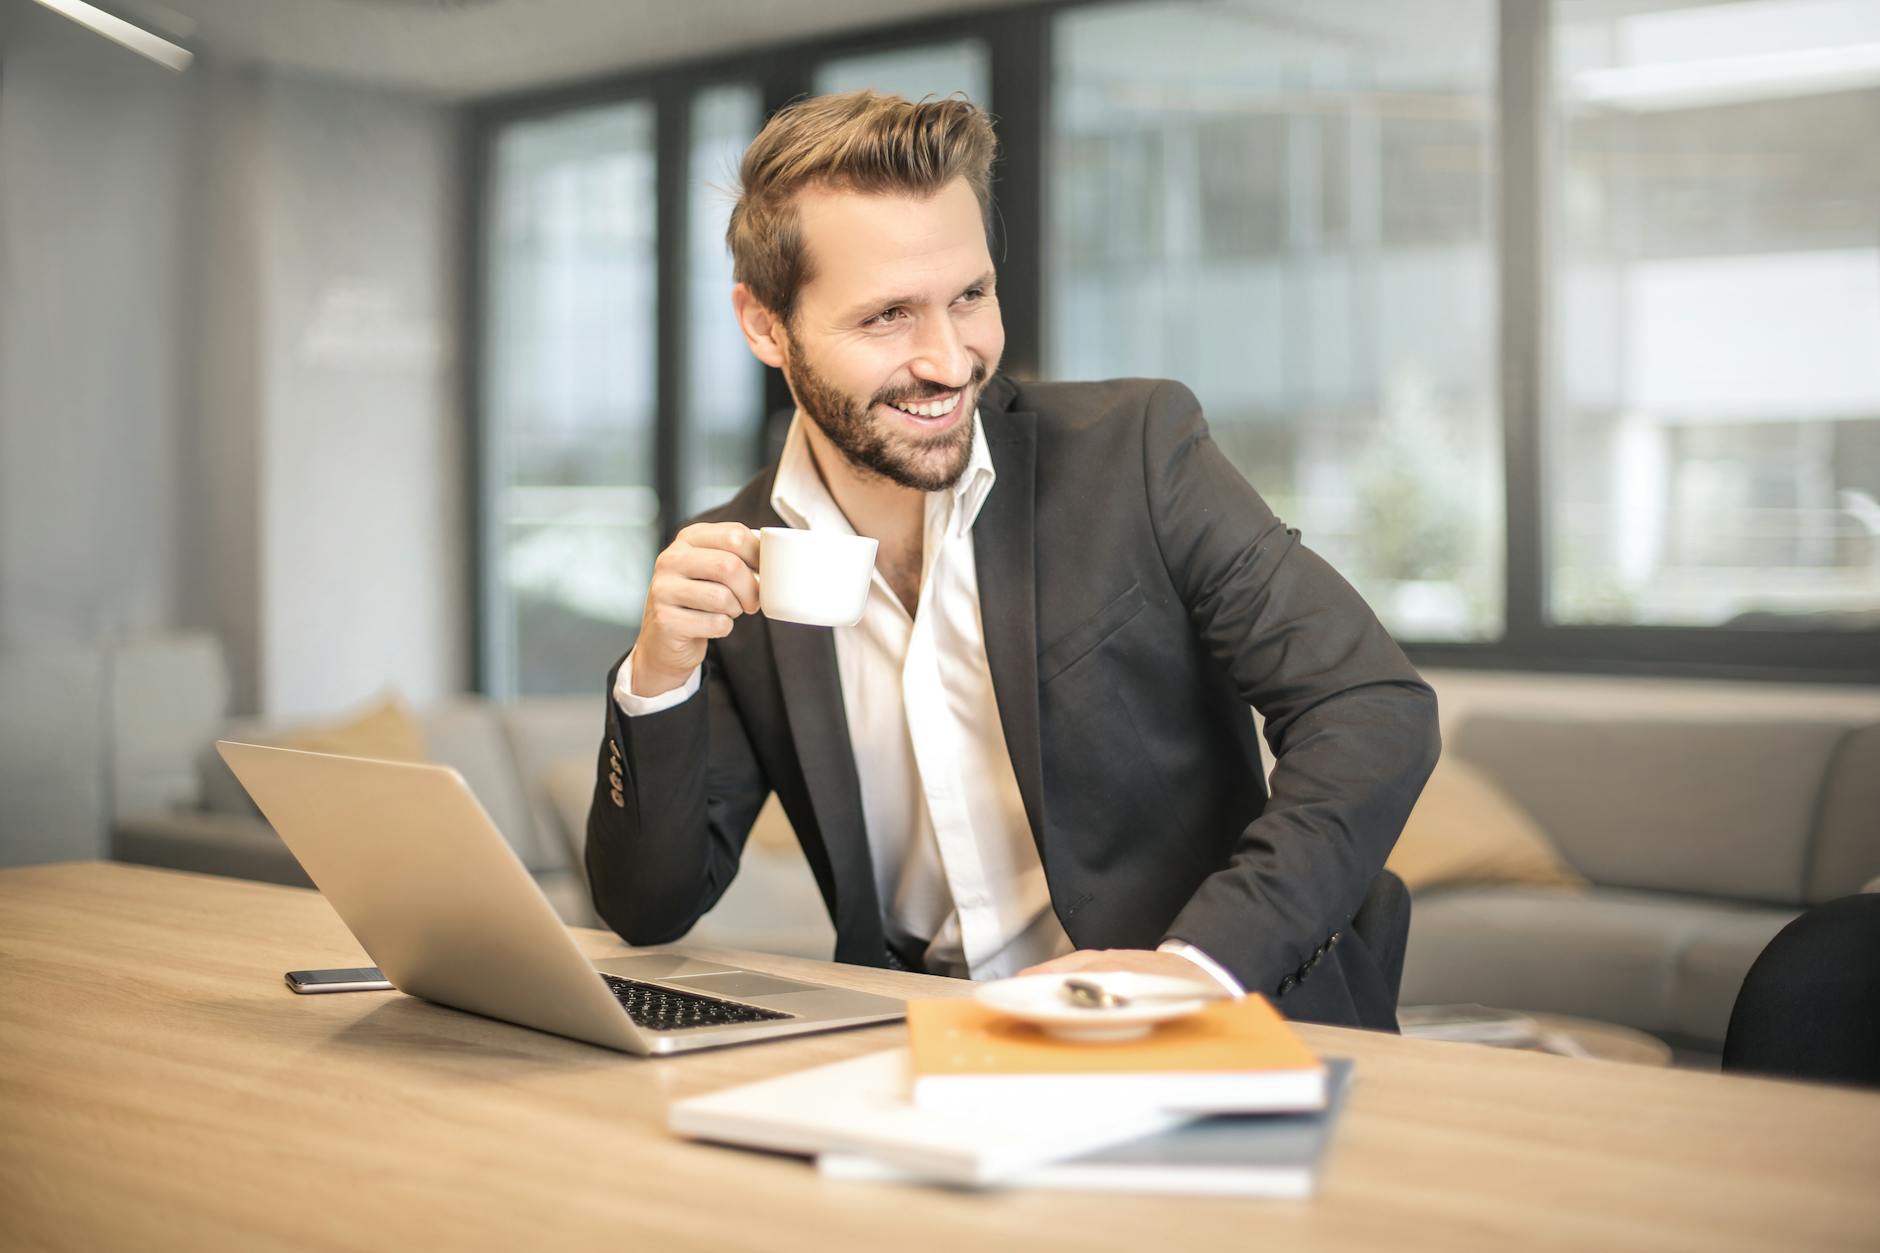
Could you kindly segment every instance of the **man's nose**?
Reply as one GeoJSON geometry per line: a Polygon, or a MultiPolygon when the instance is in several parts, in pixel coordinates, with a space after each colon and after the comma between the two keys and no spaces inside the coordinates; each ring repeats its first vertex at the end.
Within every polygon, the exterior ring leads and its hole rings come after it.
{"type": "Polygon", "coordinates": [[[937,318],[924,319],[915,346],[916,355],[909,367],[915,377],[950,388],[960,388],[970,382],[973,371],[972,360],[951,317],[943,315],[937,318]]]}

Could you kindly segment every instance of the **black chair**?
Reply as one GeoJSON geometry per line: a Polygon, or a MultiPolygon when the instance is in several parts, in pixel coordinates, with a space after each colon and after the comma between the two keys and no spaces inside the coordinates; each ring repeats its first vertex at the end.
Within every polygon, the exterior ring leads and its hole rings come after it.
{"type": "Polygon", "coordinates": [[[1808,910],[1781,930],[1754,962],[1736,999],[1725,1040],[1721,1068],[1729,1072],[1880,1087],[1880,894],[1870,893],[1833,900],[1808,910]]]}
{"type": "Polygon", "coordinates": [[[1398,1000],[1406,954],[1412,906],[1410,893],[1399,876],[1385,868],[1374,880],[1362,905],[1351,921],[1351,929],[1376,957],[1385,977],[1392,1004],[1398,1000]]]}

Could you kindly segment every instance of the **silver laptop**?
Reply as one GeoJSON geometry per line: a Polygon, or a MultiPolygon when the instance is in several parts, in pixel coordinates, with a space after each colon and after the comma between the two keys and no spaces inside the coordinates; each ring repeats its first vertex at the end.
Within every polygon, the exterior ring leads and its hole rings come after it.
{"type": "Polygon", "coordinates": [[[399,990],[435,1003],[635,1054],[662,1054],[889,1021],[904,1017],[904,1002],[674,955],[627,956],[590,963],[460,775],[449,767],[330,755],[218,740],[223,759],[382,972],[399,990]]]}

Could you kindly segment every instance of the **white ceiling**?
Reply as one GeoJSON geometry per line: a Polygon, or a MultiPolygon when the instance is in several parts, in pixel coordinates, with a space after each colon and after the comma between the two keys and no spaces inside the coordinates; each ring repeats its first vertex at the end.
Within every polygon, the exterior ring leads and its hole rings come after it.
{"type": "Polygon", "coordinates": [[[1013,0],[677,0],[95,0],[100,6],[198,52],[238,61],[253,61],[454,99],[490,95],[849,30],[1005,6],[1013,0]]]}

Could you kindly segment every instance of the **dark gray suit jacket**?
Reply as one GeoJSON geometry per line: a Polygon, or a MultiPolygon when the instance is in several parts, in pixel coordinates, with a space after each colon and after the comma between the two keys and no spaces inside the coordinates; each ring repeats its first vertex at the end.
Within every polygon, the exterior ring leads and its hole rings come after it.
{"type": "MultiPolygon", "coordinates": [[[[1347,927],[1395,841],[1439,751],[1433,695],[1359,596],[1278,519],[1213,443],[1194,396],[1179,384],[1149,380],[1031,385],[995,377],[979,406],[997,478],[973,529],[986,649],[1007,744],[1058,917],[1078,948],[1152,948],[1170,936],[1193,943],[1295,1018],[1394,1028],[1394,1007],[1376,961],[1347,927]],[[1261,710],[1276,766],[1268,797],[1248,705],[1261,710]]],[[[830,631],[748,616],[710,647],[700,694],[662,713],[627,719],[609,696],[586,859],[598,913],[631,944],[678,939],[726,890],[757,812],[774,788],[798,836],[836,927],[836,961],[877,966],[888,960],[830,631]]],[[[782,526],[770,505],[774,465],[706,519],[782,526]]]]}

